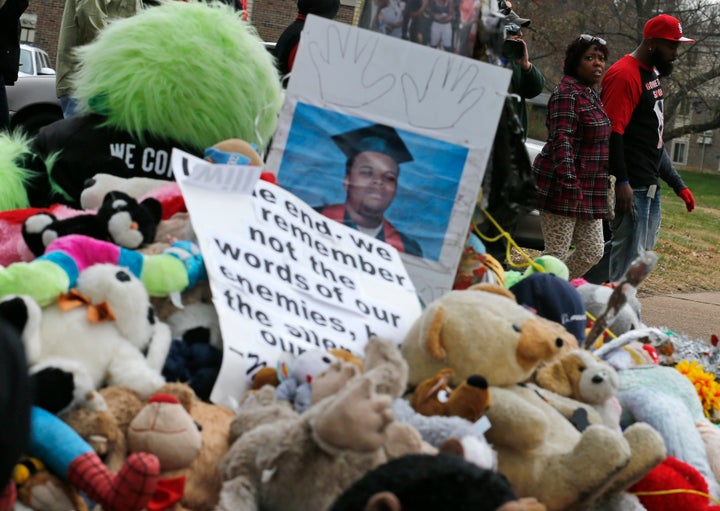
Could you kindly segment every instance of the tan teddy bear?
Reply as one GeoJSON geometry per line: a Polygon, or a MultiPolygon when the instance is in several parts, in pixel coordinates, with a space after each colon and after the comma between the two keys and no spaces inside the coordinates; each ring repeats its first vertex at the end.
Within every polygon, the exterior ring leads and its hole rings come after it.
{"type": "Polygon", "coordinates": [[[628,487],[665,458],[665,446],[659,434],[647,424],[636,424],[623,434],[602,425],[587,425],[588,417],[600,423],[597,412],[588,405],[555,394],[549,399],[541,397],[537,387],[526,382],[541,362],[550,360],[571,348],[577,348],[577,343],[560,325],[538,318],[515,302],[510,293],[484,285],[483,290],[452,291],[429,305],[414,325],[403,342],[402,348],[410,367],[410,380],[414,382],[430,377],[443,367],[451,368],[461,380],[475,373],[484,375],[488,383],[494,404],[485,412],[492,426],[485,435],[498,454],[498,471],[506,475],[519,497],[535,497],[551,511],[567,511],[586,508],[628,487]],[[581,433],[559,410],[561,406],[577,408],[579,417],[586,419],[585,429],[581,433]]]}
{"type": "Polygon", "coordinates": [[[432,377],[445,368],[451,368],[455,373],[450,383],[458,385],[474,374],[486,375],[482,368],[477,365],[478,360],[485,360],[494,366],[501,365],[507,368],[505,375],[497,373],[492,385],[504,385],[528,380],[539,362],[550,359],[562,352],[577,347],[577,339],[562,326],[538,316],[516,303],[512,294],[500,286],[481,284],[466,290],[452,291],[428,305],[419,319],[413,325],[402,343],[402,352],[409,365],[408,383],[415,386],[421,381],[432,377]]]}
{"type": "Polygon", "coordinates": [[[616,397],[619,386],[619,377],[614,367],[587,350],[581,348],[566,353],[557,359],[540,368],[534,378],[536,383],[541,387],[555,393],[593,406],[600,416],[603,424],[613,429],[620,430],[620,406],[616,397]]]}

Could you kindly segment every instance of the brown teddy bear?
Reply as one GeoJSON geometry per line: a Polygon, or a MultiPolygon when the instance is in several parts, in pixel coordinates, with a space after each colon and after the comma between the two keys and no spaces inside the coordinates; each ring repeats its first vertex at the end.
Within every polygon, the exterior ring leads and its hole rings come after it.
{"type": "Polygon", "coordinates": [[[427,416],[455,416],[463,418],[473,423],[480,419],[491,405],[492,400],[486,379],[479,375],[473,375],[453,389],[448,382],[454,374],[453,369],[442,369],[437,375],[422,382],[416,387],[410,399],[411,406],[417,412],[427,416]]]}
{"type": "MultiPolygon", "coordinates": [[[[408,426],[394,423],[390,407],[393,400],[401,395],[406,383],[407,368],[398,350],[391,341],[374,338],[366,345],[365,372],[359,376],[354,366],[345,384],[339,391],[316,402],[302,414],[297,414],[286,404],[273,402],[272,387],[265,387],[249,400],[250,411],[233,430],[238,436],[222,463],[224,481],[218,510],[269,511],[321,511],[327,509],[338,496],[359,477],[391,458],[422,451],[423,447],[419,434],[408,426]],[[257,413],[263,399],[268,399],[266,411],[257,413]]],[[[338,364],[351,365],[339,360],[338,364]]]]}
{"type": "Polygon", "coordinates": [[[665,446],[659,434],[646,424],[636,424],[623,434],[601,425],[590,425],[581,432],[551,403],[571,403],[585,415],[595,412],[588,405],[557,395],[550,400],[541,396],[536,387],[526,383],[541,362],[551,360],[577,344],[562,326],[537,317],[519,305],[504,291],[488,292],[489,286],[481,290],[452,291],[429,305],[410,330],[401,347],[410,365],[410,378],[413,383],[432,376],[444,366],[453,369],[460,380],[476,372],[486,377],[494,404],[485,412],[492,426],[485,435],[498,454],[498,470],[508,478],[519,497],[535,497],[551,511],[582,509],[623,490],[646,474],[665,457],[665,446]]]}
{"type": "MultiPolygon", "coordinates": [[[[160,461],[162,482],[153,500],[154,504],[164,503],[170,511],[190,510],[197,511],[210,511],[217,505],[222,482],[218,464],[229,448],[229,428],[234,415],[229,408],[201,401],[187,384],[169,383],[159,388],[149,400],[142,400],[137,392],[125,387],[112,386],[101,389],[96,398],[86,400],[94,407],[73,409],[62,417],[89,442],[105,461],[112,459],[121,464],[129,453],[141,451],[155,454],[160,461]],[[119,433],[123,439],[117,442],[106,439],[116,439],[119,433]],[[107,448],[114,445],[111,456],[107,448]]],[[[51,508],[42,511],[55,511],[51,508]]]]}

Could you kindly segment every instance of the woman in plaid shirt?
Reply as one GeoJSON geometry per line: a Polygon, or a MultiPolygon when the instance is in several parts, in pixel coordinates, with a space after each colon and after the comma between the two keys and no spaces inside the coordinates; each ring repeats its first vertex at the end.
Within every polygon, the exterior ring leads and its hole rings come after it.
{"type": "Polygon", "coordinates": [[[602,221],[607,213],[609,135],[611,131],[611,123],[594,88],[599,84],[605,70],[608,51],[606,40],[583,33],[567,47],[564,64],[563,77],[550,96],[547,116],[548,140],[533,163],[533,173],[538,189],[538,204],[541,214],[541,223],[545,244],[545,253],[563,260],[569,268],[569,279],[581,277],[602,258],[604,245],[602,221]]]}

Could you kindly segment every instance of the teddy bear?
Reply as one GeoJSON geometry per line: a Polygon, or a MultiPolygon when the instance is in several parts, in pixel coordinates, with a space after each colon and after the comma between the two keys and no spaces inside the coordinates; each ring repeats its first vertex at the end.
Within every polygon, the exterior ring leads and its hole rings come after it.
{"type": "Polygon", "coordinates": [[[295,410],[301,413],[311,406],[312,398],[311,383],[315,375],[323,373],[337,358],[326,350],[318,349],[312,349],[303,352],[288,363],[289,367],[288,376],[282,379],[276,389],[277,398],[292,403],[295,410]]]}
{"type": "Polygon", "coordinates": [[[487,382],[481,375],[473,375],[456,387],[451,386],[449,382],[453,374],[452,369],[443,369],[436,375],[421,382],[413,391],[409,397],[396,399],[393,404],[393,410],[397,421],[409,424],[419,432],[426,443],[439,449],[451,439],[457,440],[462,448],[462,455],[468,460],[483,468],[494,469],[497,465],[497,455],[485,438],[484,433],[490,425],[484,415],[492,401],[487,382]]]}
{"type": "MultiPolygon", "coordinates": [[[[108,469],[114,472],[118,471],[126,459],[128,452],[126,432],[127,427],[123,428],[115,415],[109,408],[105,398],[100,392],[90,391],[82,406],[75,407],[60,414],[60,418],[77,432],[93,449],[103,460],[108,469]]],[[[134,392],[127,388],[127,392],[134,392]]],[[[139,407],[135,412],[139,411],[139,407]]]]}
{"type": "MultiPolygon", "coordinates": [[[[149,399],[142,399],[137,391],[121,386],[107,386],[98,391],[99,402],[95,399],[88,399],[84,406],[75,408],[62,415],[63,420],[81,433],[101,456],[108,450],[97,449],[104,443],[97,441],[105,435],[106,428],[99,428],[98,409],[111,416],[116,428],[121,431],[124,449],[121,462],[133,453],[142,452],[151,454],[157,458],[160,465],[158,488],[153,496],[151,506],[174,511],[189,509],[200,511],[213,509],[218,501],[221,485],[219,462],[229,449],[230,441],[230,424],[234,416],[232,410],[199,399],[190,386],[183,383],[166,383],[155,391],[149,399]]],[[[39,509],[35,511],[55,511],[51,509],[39,509]]]]}
{"type": "Polygon", "coordinates": [[[480,375],[472,375],[459,385],[452,389],[448,382],[455,372],[451,369],[443,369],[433,377],[422,382],[415,388],[410,398],[410,404],[416,412],[428,416],[456,416],[474,423],[482,417],[490,406],[492,401],[488,386],[487,380],[480,375]]]}
{"type": "MultiPolygon", "coordinates": [[[[148,508],[165,509],[182,497],[184,481],[165,477],[168,467],[184,467],[197,457],[201,445],[200,436],[196,424],[174,395],[156,394],[146,401],[142,401],[137,393],[124,387],[105,387],[111,391],[103,395],[93,391],[84,404],[61,414],[60,418],[76,432],[94,451],[110,472],[115,473],[121,470],[128,456],[134,453],[148,453],[156,457],[159,464],[159,479],[148,508]],[[126,420],[126,413],[135,415],[122,429],[119,422],[126,420]],[[112,413],[105,398],[115,399],[112,413]],[[139,399],[137,405],[133,398],[139,399]],[[159,404],[164,408],[157,410],[159,404]]],[[[76,489],[47,470],[39,470],[24,480],[19,493],[20,500],[35,511],[60,511],[64,509],[79,509],[74,505],[68,507],[68,503],[78,501],[87,508],[76,489]]]]}
{"type": "Polygon", "coordinates": [[[53,304],[42,308],[30,297],[22,295],[4,296],[1,301],[7,306],[11,303],[26,319],[22,334],[30,367],[30,372],[36,391],[36,404],[54,413],[60,412],[85,399],[89,392],[107,384],[127,386],[137,391],[145,398],[166,382],[160,373],[170,346],[170,332],[168,326],[156,319],[144,284],[125,268],[110,264],[98,264],[89,267],[78,276],[76,286],[53,304]]]}
{"type": "Polygon", "coordinates": [[[577,339],[559,324],[540,317],[518,304],[511,292],[499,286],[490,284],[479,284],[464,290],[451,291],[429,304],[418,319],[414,322],[402,342],[402,353],[409,366],[408,384],[416,385],[422,380],[432,377],[443,369],[449,368],[455,371],[450,383],[456,385],[474,374],[486,375],[482,369],[487,363],[508,365],[507,376],[497,375],[491,385],[505,385],[527,380],[540,362],[551,358],[566,350],[577,348],[577,339]],[[496,339],[506,339],[507,343],[498,343],[496,339]],[[479,360],[486,360],[484,364],[478,365],[479,360]]]}
{"type": "Polygon", "coordinates": [[[549,400],[539,394],[538,387],[527,381],[541,362],[551,360],[566,351],[568,342],[573,349],[578,347],[560,325],[538,318],[511,299],[509,293],[480,290],[473,287],[464,291],[452,291],[430,304],[412,327],[402,344],[413,380],[431,376],[433,368],[441,363],[454,370],[461,379],[467,377],[470,370],[486,377],[494,404],[485,412],[492,426],[484,435],[497,452],[499,472],[506,476],[519,497],[535,497],[551,511],[577,509],[589,506],[607,496],[623,491],[665,458],[665,446],[659,433],[646,424],[637,424],[621,433],[599,424],[588,425],[580,432],[551,402],[573,403],[586,414],[595,412],[587,405],[558,395],[549,400]]]}
{"type": "Polygon", "coordinates": [[[374,337],[366,344],[365,373],[349,376],[338,392],[322,398],[301,414],[294,411],[287,402],[277,401],[272,387],[265,386],[245,404],[250,408],[249,422],[235,420],[233,430],[237,436],[222,463],[223,485],[218,510],[306,510],[321,511],[327,509],[336,497],[359,477],[391,458],[423,450],[419,434],[411,428],[394,423],[390,407],[393,399],[400,396],[406,384],[407,368],[394,342],[374,337]],[[266,410],[261,412],[263,400],[267,400],[266,410]]]}
{"type": "MultiPolygon", "coordinates": [[[[73,501],[72,497],[64,496],[61,486],[65,484],[84,492],[107,511],[138,511],[145,507],[156,486],[159,467],[157,458],[144,452],[128,457],[116,474],[110,471],[89,444],[57,416],[33,404],[24,347],[22,343],[21,328],[26,318],[16,311],[0,308],[0,347],[3,353],[3,366],[2,377],[12,383],[13,392],[0,401],[0,411],[8,435],[3,440],[0,459],[1,479],[5,480],[10,470],[22,454],[41,461],[53,475],[62,480],[62,484],[54,486],[59,497],[56,502],[73,501]]],[[[15,495],[15,484],[9,484],[10,493],[1,495],[2,507],[13,503],[15,495]]],[[[52,492],[45,492],[43,486],[36,486],[42,499],[54,499],[52,492]]]]}
{"type": "Polygon", "coordinates": [[[154,241],[162,212],[160,202],[153,198],[147,198],[140,202],[121,191],[113,191],[106,194],[98,210],[64,219],[58,219],[51,213],[40,212],[27,218],[22,224],[22,236],[29,248],[36,257],[42,255],[50,242],[59,237],[69,234],[83,234],[97,239],[106,240],[128,249],[137,249],[154,241]]]}
{"type": "Polygon", "coordinates": [[[565,353],[558,358],[539,367],[534,377],[534,381],[541,387],[563,396],[592,405],[601,417],[602,423],[611,428],[620,430],[620,406],[616,397],[619,385],[619,377],[614,367],[585,349],[580,348],[565,353]]]}
{"type": "Polygon", "coordinates": [[[222,359],[222,338],[218,314],[212,301],[208,280],[202,280],[194,287],[180,294],[178,299],[164,297],[151,299],[159,318],[170,327],[172,340],[169,352],[162,370],[162,374],[168,382],[182,382],[188,384],[195,392],[200,399],[208,400],[220,370],[222,359]]]}

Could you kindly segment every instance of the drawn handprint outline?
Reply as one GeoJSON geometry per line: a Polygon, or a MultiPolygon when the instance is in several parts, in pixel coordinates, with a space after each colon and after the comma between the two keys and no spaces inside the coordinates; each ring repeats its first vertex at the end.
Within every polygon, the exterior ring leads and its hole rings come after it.
{"type": "Polygon", "coordinates": [[[338,27],[333,25],[328,28],[326,33],[327,41],[327,51],[325,55],[317,41],[312,41],[309,45],[310,56],[318,75],[320,97],[323,101],[343,107],[354,108],[362,107],[374,102],[387,94],[394,88],[396,79],[392,73],[388,73],[368,83],[367,71],[371,63],[379,42],[378,36],[371,34],[361,38],[361,31],[355,31],[354,46],[350,47],[351,32],[347,31],[344,38],[338,27]],[[333,76],[332,80],[322,81],[324,77],[333,76]],[[359,83],[363,88],[358,88],[359,83]],[[335,45],[331,39],[335,39],[335,45]]]}
{"type": "Polygon", "coordinates": [[[473,86],[475,80],[479,73],[479,67],[473,63],[468,64],[447,56],[438,56],[434,62],[429,76],[424,86],[419,90],[415,77],[408,73],[402,73],[401,82],[406,113],[409,124],[419,128],[432,129],[445,129],[455,127],[460,119],[478,103],[485,93],[485,88],[481,86],[473,86]]]}

